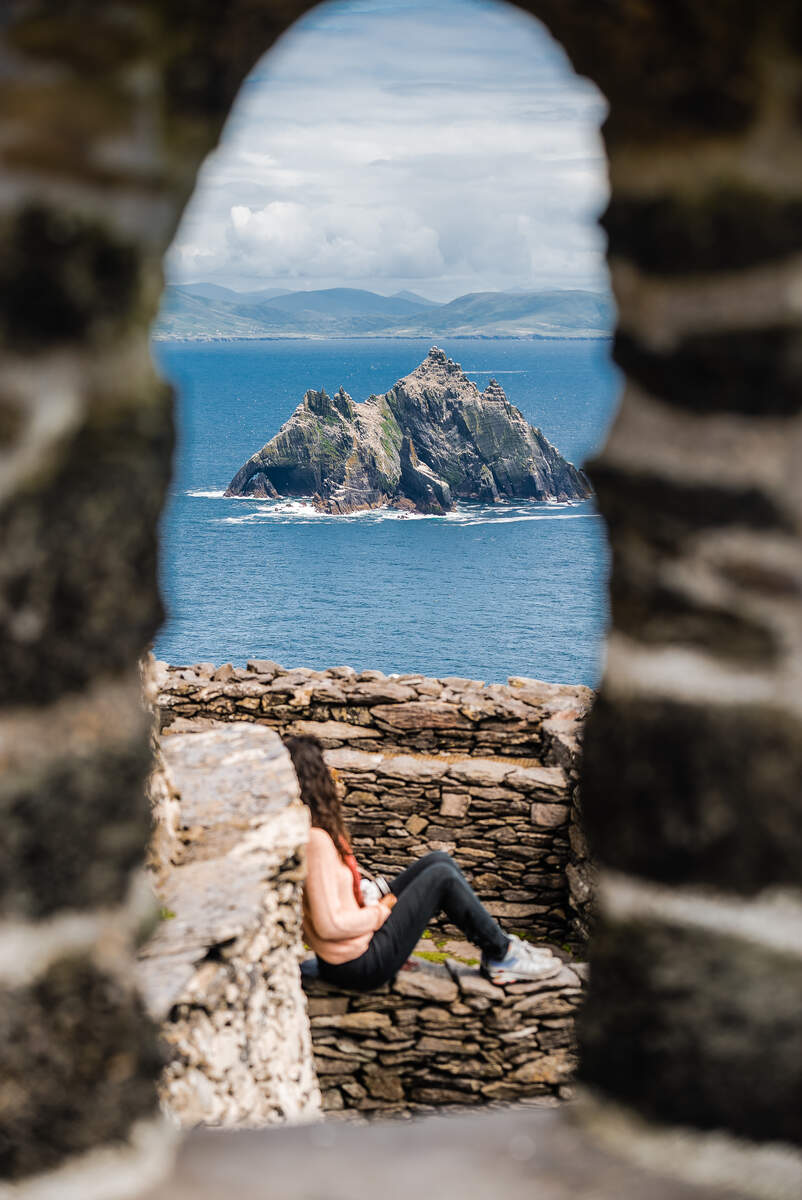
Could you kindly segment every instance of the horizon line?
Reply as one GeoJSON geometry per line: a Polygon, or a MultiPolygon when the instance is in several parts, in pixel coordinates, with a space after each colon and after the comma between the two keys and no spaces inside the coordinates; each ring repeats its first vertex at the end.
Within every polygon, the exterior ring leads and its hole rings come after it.
{"type": "Polygon", "coordinates": [[[517,286],[512,288],[481,288],[474,291],[459,292],[447,300],[436,300],[412,288],[400,288],[390,293],[380,292],[368,287],[345,284],[305,287],[285,287],[267,282],[253,288],[243,289],[209,279],[190,280],[165,279],[164,287],[214,286],[246,297],[261,291],[273,290],[287,294],[300,294],[305,292],[348,291],[362,292],[388,299],[403,297],[405,293],[409,295],[415,295],[433,305],[442,306],[469,295],[528,295],[546,292],[585,292],[595,295],[613,297],[612,287],[543,285],[530,287],[517,286]]]}

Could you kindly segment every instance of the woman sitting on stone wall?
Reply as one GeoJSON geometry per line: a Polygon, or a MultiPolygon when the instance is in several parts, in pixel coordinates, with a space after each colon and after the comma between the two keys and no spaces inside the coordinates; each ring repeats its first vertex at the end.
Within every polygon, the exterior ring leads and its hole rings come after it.
{"type": "Polygon", "coordinates": [[[481,903],[453,859],[441,850],[422,857],[391,882],[388,894],[367,903],[359,868],[352,852],[334,780],[325,762],[319,741],[310,737],[289,737],[285,743],[293,760],[303,800],[311,810],[312,827],[307,852],[307,877],[304,892],[304,937],[318,958],[320,978],[349,989],[370,990],[392,979],[408,958],[432,918],[442,912],[481,952],[482,969],[494,984],[547,978],[559,972],[562,963],[545,948],[535,948],[513,935],[506,935],[481,903]]]}

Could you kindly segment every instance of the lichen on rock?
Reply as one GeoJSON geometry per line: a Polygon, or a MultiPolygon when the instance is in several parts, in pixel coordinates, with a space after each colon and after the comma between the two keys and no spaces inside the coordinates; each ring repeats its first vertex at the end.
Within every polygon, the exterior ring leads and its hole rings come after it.
{"type": "Polygon", "coordinates": [[[434,346],[421,364],[386,393],[356,404],[341,387],[333,398],[324,391],[307,391],[301,404],[276,435],[238,470],[227,490],[227,496],[311,495],[320,510],[340,514],[392,504],[428,513],[445,513],[461,498],[493,503],[514,498],[567,501],[584,499],[592,493],[586,474],[569,463],[507,398],[499,382],[491,380],[483,393],[443,351],[434,346]]]}

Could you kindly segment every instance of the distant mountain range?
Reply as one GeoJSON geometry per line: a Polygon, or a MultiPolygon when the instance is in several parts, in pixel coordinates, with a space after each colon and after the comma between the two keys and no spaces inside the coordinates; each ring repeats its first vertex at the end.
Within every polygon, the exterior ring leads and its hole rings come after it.
{"type": "Polygon", "coordinates": [[[167,286],[153,334],[158,340],[220,340],[289,337],[388,337],[411,338],[465,337],[562,338],[602,338],[611,336],[614,320],[613,299],[606,293],[583,290],[558,290],[471,293],[441,304],[405,290],[388,297],[364,290],[345,287],[302,292],[273,288],[241,293],[209,282],[167,286]]]}

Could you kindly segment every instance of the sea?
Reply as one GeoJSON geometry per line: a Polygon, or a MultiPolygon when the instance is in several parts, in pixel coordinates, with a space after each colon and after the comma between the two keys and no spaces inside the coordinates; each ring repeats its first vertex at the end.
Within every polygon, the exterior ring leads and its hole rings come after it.
{"type": "MultiPolygon", "coordinates": [[[[417,340],[289,340],[153,343],[154,359],[177,389],[178,445],[169,500],[163,517],[161,576],[168,617],[155,639],[155,656],[178,666],[201,661],[244,665],[248,658],[272,659],[289,668],[338,666],[505,682],[510,675],[595,686],[600,678],[604,632],[608,618],[606,587],[609,559],[603,523],[592,501],[570,504],[518,501],[496,506],[462,502],[446,516],[425,516],[386,509],[345,516],[320,515],[306,498],[270,500],[224,499],[223,490],[242,463],[276,433],[310,387],[334,392],[341,384],[356,401],[385,391],[422,361],[431,343],[417,340]]],[[[515,405],[573,462],[581,465],[601,444],[616,409],[620,384],[607,341],[450,339],[440,345],[481,389],[495,376],[515,405]]]]}

